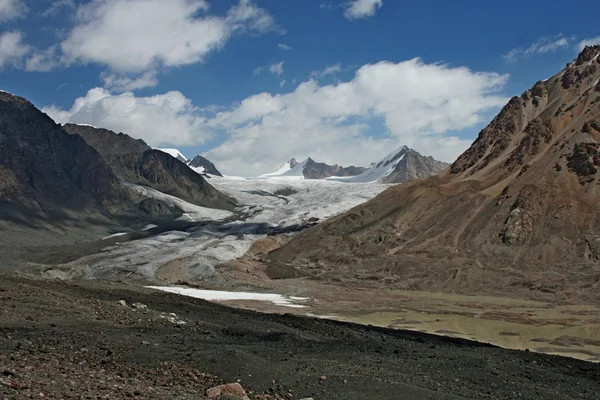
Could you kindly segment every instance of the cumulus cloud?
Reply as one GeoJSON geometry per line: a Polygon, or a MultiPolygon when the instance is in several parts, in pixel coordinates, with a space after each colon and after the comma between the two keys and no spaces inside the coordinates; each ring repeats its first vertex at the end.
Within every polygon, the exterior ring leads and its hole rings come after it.
{"type": "Polygon", "coordinates": [[[352,20],[365,18],[373,16],[377,10],[383,6],[383,0],[349,0],[345,5],[345,9],[344,14],[347,19],[352,20]]]}
{"type": "Polygon", "coordinates": [[[276,163],[293,156],[299,158],[309,156],[328,162],[359,165],[366,165],[388,153],[390,149],[403,143],[442,160],[451,161],[469,146],[472,141],[446,135],[448,131],[463,129],[485,121],[490,111],[494,111],[508,100],[497,93],[504,85],[508,76],[491,73],[475,73],[466,68],[450,68],[444,65],[424,64],[419,58],[399,63],[382,62],[361,67],[351,81],[324,86],[313,80],[302,83],[291,93],[279,94],[262,93],[246,99],[230,110],[219,113],[209,121],[211,126],[227,132],[227,141],[206,153],[208,157],[219,164],[227,173],[258,174],[277,167],[276,163]],[[377,129],[387,131],[387,140],[375,139],[371,132],[377,129]]]}
{"type": "Polygon", "coordinates": [[[29,52],[30,48],[23,40],[23,34],[17,30],[0,34],[0,69],[1,69],[8,65],[19,65],[23,59],[29,52]]]}
{"type": "Polygon", "coordinates": [[[26,10],[25,3],[21,0],[0,0],[0,21],[4,21],[12,19],[20,16],[24,14],[26,10]]]}
{"type": "Polygon", "coordinates": [[[578,50],[581,51],[587,46],[600,45],[600,36],[596,36],[598,37],[588,38],[583,40],[578,43],[577,46],[578,50]]]}
{"type": "Polygon", "coordinates": [[[469,146],[472,140],[459,138],[448,133],[484,122],[508,99],[500,95],[508,76],[492,73],[471,71],[467,68],[423,63],[419,58],[397,63],[383,62],[361,66],[351,80],[325,86],[312,79],[299,84],[293,91],[281,94],[259,93],[227,107],[211,107],[210,112],[196,108],[179,91],[151,97],[136,97],[131,93],[112,95],[104,89],[93,89],[85,97],[77,99],[70,111],[51,107],[43,109],[59,122],[71,121],[106,127],[142,138],[152,145],[184,146],[202,144],[211,136],[220,138],[223,143],[206,152],[206,156],[227,174],[254,175],[271,171],[286,159],[310,156],[325,162],[349,165],[366,165],[384,156],[395,147],[405,144],[444,161],[451,161],[469,146]]]}
{"type": "Polygon", "coordinates": [[[560,35],[552,37],[542,37],[525,49],[520,47],[513,49],[501,57],[507,62],[513,62],[523,58],[527,58],[537,54],[542,54],[555,51],[559,49],[569,47],[572,39],[560,35]]]}
{"type": "Polygon", "coordinates": [[[154,146],[171,145],[177,146],[193,144],[201,144],[210,138],[211,134],[205,129],[206,121],[198,108],[192,105],[191,101],[178,91],[172,91],[164,94],[146,97],[136,97],[131,91],[116,95],[103,88],[95,88],[88,91],[86,96],[76,99],[70,110],[64,110],[54,106],[43,107],[42,111],[46,113],[58,123],[84,123],[106,128],[118,132],[124,132],[134,137],[143,139],[154,146]]]}
{"type": "Polygon", "coordinates": [[[79,4],[72,0],[57,0],[42,15],[50,17],[66,7],[75,9],[74,25],[66,34],[62,42],[44,51],[36,50],[28,62],[28,71],[47,71],[60,66],[67,66],[78,63],[94,63],[108,67],[108,74],[101,76],[110,88],[121,90],[133,90],[156,85],[158,73],[166,68],[177,67],[204,62],[210,53],[222,48],[233,36],[243,34],[263,34],[270,31],[281,33],[285,32],[265,9],[258,7],[250,0],[240,0],[222,16],[209,15],[209,3],[205,0],[96,0],[79,4]]]}

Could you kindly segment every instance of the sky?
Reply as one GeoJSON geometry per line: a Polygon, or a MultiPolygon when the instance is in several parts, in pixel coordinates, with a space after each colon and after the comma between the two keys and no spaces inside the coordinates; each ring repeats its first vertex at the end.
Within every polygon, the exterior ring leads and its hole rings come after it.
{"type": "Polygon", "coordinates": [[[559,72],[585,45],[600,44],[600,1],[582,0],[573,5],[554,0],[538,1],[423,0],[419,2],[381,0],[0,0],[0,89],[23,96],[59,123],[84,123],[129,134],[155,147],[177,148],[188,157],[203,153],[225,174],[251,176],[274,171],[290,158],[303,159],[308,157],[331,164],[367,166],[403,144],[443,161],[451,162],[465,150],[510,97],[559,72]]]}

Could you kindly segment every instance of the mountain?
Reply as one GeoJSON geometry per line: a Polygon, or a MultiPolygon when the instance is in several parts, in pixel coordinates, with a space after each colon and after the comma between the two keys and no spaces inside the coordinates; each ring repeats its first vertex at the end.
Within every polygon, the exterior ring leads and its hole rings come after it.
{"type": "Polygon", "coordinates": [[[261,175],[261,177],[296,177],[302,179],[325,179],[333,176],[340,177],[344,177],[357,175],[365,171],[365,168],[352,166],[348,167],[343,167],[336,165],[338,164],[332,166],[327,164],[314,161],[310,157],[299,163],[293,158],[284,164],[280,169],[273,173],[261,175]]]}
{"type": "Polygon", "coordinates": [[[198,173],[206,175],[206,174],[223,177],[223,175],[219,172],[214,164],[207,159],[200,155],[197,155],[192,159],[187,162],[188,166],[198,173]]]}
{"type": "Polygon", "coordinates": [[[365,171],[365,167],[354,167],[356,166],[343,167],[336,164],[332,166],[324,163],[317,162],[309,158],[308,158],[303,169],[303,175],[305,179],[323,179],[334,176],[339,177],[355,176],[360,174],[365,171]]]}
{"type": "Polygon", "coordinates": [[[184,163],[188,163],[189,160],[178,150],[176,149],[170,149],[172,148],[166,149],[154,148],[155,150],[159,150],[168,154],[180,161],[184,163]]]}
{"type": "Polygon", "coordinates": [[[410,180],[424,178],[439,174],[450,165],[436,160],[431,157],[426,157],[404,145],[391,153],[380,161],[372,164],[369,168],[356,176],[343,180],[347,182],[366,182],[389,183],[403,183],[410,180]]]}
{"type": "Polygon", "coordinates": [[[291,270],[296,269],[317,279],[339,283],[391,288],[492,295],[569,302],[600,302],[600,50],[600,46],[585,48],[574,61],[553,77],[537,83],[519,97],[513,97],[463,154],[441,175],[392,187],[370,201],[298,235],[286,245],[269,255],[270,264],[291,270]]]}
{"type": "Polygon", "coordinates": [[[153,188],[167,194],[171,195],[200,206],[230,210],[235,207],[234,201],[214,188],[202,177],[185,164],[164,151],[150,148],[143,140],[136,140],[125,134],[83,125],[67,124],[62,127],[68,133],[81,136],[88,144],[96,149],[106,160],[116,175],[123,181],[153,188]]]}
{"type": "Polygon", "coordinates": [[[48,244],[69,238],[78,241],[94,235],[94,229],[86,226],[86,222],[95,221],[96,226],[116,224],[109,213],[117,213],[129,208],[131,199],[103,157],[81,137],[69,135],[50,118],[25,99],[5,92],[0,92],[0,245],[20,246],[48,244]]]}

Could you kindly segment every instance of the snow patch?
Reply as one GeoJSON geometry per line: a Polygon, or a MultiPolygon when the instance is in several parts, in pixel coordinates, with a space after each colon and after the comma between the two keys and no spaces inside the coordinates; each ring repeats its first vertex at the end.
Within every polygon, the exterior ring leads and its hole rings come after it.
{"type": "Polygon", "coordinates": [[[144,231],[149,230],[155,228],[159,227],[158,226],[153,224],[149,224],[147,225],[143,228],[141,229],[144,231]]]}
{"type": "Polygon", "coordinates": [[[173,287],[147,286],[147,288],[157,290],[178,294],[191,297],[203,299],[209,301],[232,301],[248,300],[270,302],[276,305],[294,308],[305,308],[306,306],[294,303],[294,301],[305,301],[309,298],[297,297],[288,297],[278,294],[253,293],[249,292],[234,292],[211,290],[205,290],[189,288],[173,287]]]}
{"type": "Polygon", "coordinates": [[[168,149],[157,148],[153,148],[153,149],[162,151],[183,162],[187,164],[188,160],[178,149],[166,148],[168,149]]]}
{"type": "Polygon", "coordinates": [[[145,197],[158,199],[173,207],[177,207],[183,211],[183,219],[197,222],[214,220],[213,221],[222,220],[232,216],[234,214],[228,211],[198,206],[187,202],[177,197],[166,194],[154,189],[129,183],[123,183],[128,187],[139,193],[145,197]]]}
{"type": "Polygon", "coordinates": [[[130,232],[124,232],[122,233],[117,233],[109,236],[103,237],[103,241],[104,240],[116,237],[127,235],[130,232]]]}
{"type": "Polygon", "coordinates": [[[97,129],[100,129],[95,126],[88,124],[82,124],[78,123],[74,125],[80,126],[89,127],[97,129]]]}

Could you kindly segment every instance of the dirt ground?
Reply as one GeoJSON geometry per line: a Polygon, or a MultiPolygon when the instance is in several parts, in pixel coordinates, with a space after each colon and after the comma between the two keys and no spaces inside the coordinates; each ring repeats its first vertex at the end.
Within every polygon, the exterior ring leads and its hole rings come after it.
{"type": "Polygon", "coordinates": [[[95,281],[72,283],[44,281],[1,272],[0,277],[0,399],[49,398],[53,399],[76,398],[202,399],[206,388],[221,382],[240,382],[254,399],[265,398],[332,400],[363,399],[458,399],[473,398],[496,399],[595,399],[600,389],[600,365],[573,359],[522,351],[512,351],[455,338],[438,337],[426,334],[289,315],[262,314],[250,311],[230,308],[196,299],[161,293],[119,283],[95,281]]]}

